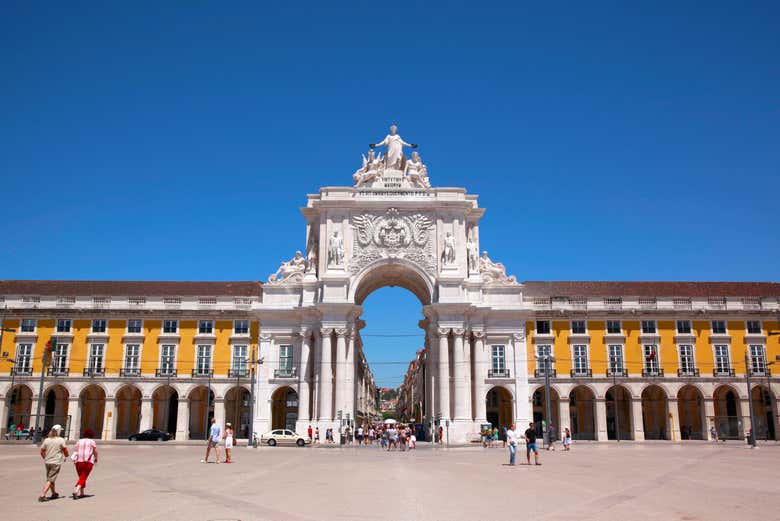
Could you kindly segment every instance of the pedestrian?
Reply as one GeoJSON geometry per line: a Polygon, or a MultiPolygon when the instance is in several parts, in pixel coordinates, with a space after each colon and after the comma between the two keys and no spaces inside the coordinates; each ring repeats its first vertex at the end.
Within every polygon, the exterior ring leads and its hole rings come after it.
{"type": "Polygon", "coordinates": [[[710,435],[713,442],[717,444],[719,440],[719,438],[717,430],[714,424],[712,424],[710,430],[710,435]]]}
{"type": "Polygon", "coordinates": [[[318,425],[315,429],[314,434],[314,442],[315,444],[319,444],[320,442],[320,435],[319,428],[318,425]]]}
{"type": "Polygon", "coordinates": [[[443,427],[441,426],[439,426],[438,431],[438,440],[439,444],[442,444],[443,442],[443,427]]]}
{"type": "Polygon", "coordinates": [[[81,438],[77,442],[72,458],[78,477],[72,496],[74,500],[84,497],[87,478],[98,461],[98,453],[94,437],[94,432],[89,428],[84,430],[81,438]]]}
{"type": "Polygon", "coordinates": [[[516,465],[517,435],[514,429],[515,428],[514,424],[510,424],[509,428],[506,431],[506,442],[509,448],[509,465],[514,466],[516,465]]]}
{"type": "Polygon", "coordinates": [[[493,429],[493,442],[495,446],[498,446],[499,432],[497,427],[493,429]]]}
{"type": "Polygon", "coordinates": [[[402,452],[406,450],[406,431],[407,433],[405,426],[401,425],[403,426],[400,426],[399,435],[399,447],[402,452]]]}
{"type": "Polygon", "coordinates": [[[362,425],[358,427],[357,431],[357,435],[356,437],[358,446],[362,445],[364,434],[364,430],[362,425]]]}
{"type": "Polygon", "coordinates": [[[224,439],[226,458],[225,463],[233,463],[232,458],[232,451],[234,440],[234,432],[232,426],[232,424],[228,422],[225,427],[224,439]]]}
{"type": "Polygon", "coordinates": [[[209,430],[209,434],[207,444],[207,448],[205,458],[200,461],[203,463],[208,463],[209,454],[212,448],[214,449],[216,459],[216,463],[219,463],[219,442],[221,438],[221,431],[220,427],[216,423],[216,419],[212,417],[211,422],[211,426],[209,430]]]}
{"type": "Polygon", "coordinates": [[[547,428],[548,445],[546,450],[550,450],[554,451],[555,447],[554,444],[557,438],[555,428],[551,421],[547,428]]]}
{"type": "Polygon", "coordinates": [[[46,482],[38,499],[39,503],[47,501],[46,493],[50,490],[51,492],[49,499],[56,499],[60,497],[56,490],[55,485],[64,457],[70,456],[64,440],[61,436],[62,427],[58,424],[52,427],[47,437],[43,442],[40,449],[40,454],[44,462],[46,474],[46,482]]]}
{"type": "Polygon", "coordinates": [[[571,439],[571,434],[569,428],[567,427],[564,432],[563,441],[564,451],[570,451],[571,439]]]}
{"type": "Polygon", "coordinates": [[[416,440],[416,435],[412,432],[409,437],[408,446],[409,444],[409,449],[412,450],[416,449],[416,444],[417,438],[416,440]]]}
{"type": "Polygon", "coordinates": [[[530,454],[532,450],[534,453],[535,465],[540,465],[537,445],[536,442],[536,432],[533,423],[529,423],[529,428],[525,431],[524,436],[526,442],[527,460],[528,465],[530,465],[530,454]]]}
{"type": "Polygon", "coordinates": [[[507,445],[507,433],[508,429],[506,425],[502,427],[503,433],[503,447],[506,447],[507,445]]]}
{"type": "Polygon", "coordinates": [[[307,430],[307,434],[310,440],[313,440],[313,430],[311,425],[309,425],[307,430]]]}

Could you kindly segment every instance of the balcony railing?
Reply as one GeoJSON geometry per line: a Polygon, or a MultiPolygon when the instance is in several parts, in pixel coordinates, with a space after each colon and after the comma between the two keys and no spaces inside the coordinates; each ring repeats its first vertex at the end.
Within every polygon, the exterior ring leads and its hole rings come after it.
{"type": "Polygon", "coordinates": [[[83,376],[87,377],[104,376],[105,374],[105,369],[103,368],[85,368],[83,371],[83,376]]]}
{"type": "Polygon", "coordinates": [[[642,372],[642,376],[643,378],[654,377],[663,377],[664,375],[664,369],[662,368],[658,368],[654,369],[644,369],[642,372]]]}
{"type": "Polygon", "coordinates": [[[510,378],[510,370],[506,368],[502,369],[492,369],[492,368],[488,370],[488,378],[510,378]]]}
{"type": "Polygon", "coordinates": [[[771,369],[768,367],[767,367],[759,369],[760,368],[751,368],[751,376],[763,377],[767,377],[771,376],[771,369]]]}
{"type": "Polygon", "coordinates": [[[209,377],[213,376],[213,369],[205,369],[197,368],[192,370],[192,377],[209,377]]]}
{"type": "Polygon", "coordinates": [[[581,377],[592,377],[592,369],[573,369],[570,371],[570,375],[572,378],[581,377]]]}
{"type": "Polygon", "coordinates": [[[158,377],[176,377],[177,375],[177,369],[173,368],[157,368],[155,374],[158,377]]]}
{"type": "Polygon", "coordinates": [[[231,378],[248,377],[249,375],[249,370],[246,368],[241,368],[239,369],[229,369],[228,372],[228,377],[231,378]]]}
{"type": "Polygon", "coordinates": [[[47,370],[47,376],[68,376],[69,372],[69,368],[55,368],[49,367],[47,370]]]}
{"type": "Polygon", "coordinates": [[[678,377],[699,377],[700,375],[700,370],[697,368],[683,369],[679,369],[679,367],[677,373],[678,377]]]}
{"type": "Polygon", "coordinates": [[[285,369],[274,369],[274,378],[292,378],[296,377],[296,372],[295,368],[285,369]]]}
{"type": "Polygon", "coordinates": [[[620,368],[616,369],[607,369],[606,374],[607,377],[628,377],[628,373],[627,369],[623,368],[620,368]]]}
{"type": "MultiPolygon", "coordinates": [[[[534,372],[534,377],[536,378],[545,377],[545,369],[541,368],[537,368],[534,372]]],[[[550,368],[548,372],[550,377],[553,378],[557,376],[557,370],[553,368],[550,368]]]]}
{"type": "Polygon", "coordinates": [[[735,377],[735,371],[733,368],[727,369],[717,369],[717,368],[713,370],[713,376],[716,377],[735,377]]]}
{"type": "Polygon", "coordinates": [[[132,369],[125,368],[121,368],[120,371],[120,377],[136,377],[141,375],[141,373],[140,369],[136,368],[130,368],[132,369]]]}
{"type": "Polygon", "coordinates": [[[32,369],[30,368],[20,368],[12,367],[10,371],[11,376],[12,375],[23,376],[31,376],[32,374],[32,369]]]}

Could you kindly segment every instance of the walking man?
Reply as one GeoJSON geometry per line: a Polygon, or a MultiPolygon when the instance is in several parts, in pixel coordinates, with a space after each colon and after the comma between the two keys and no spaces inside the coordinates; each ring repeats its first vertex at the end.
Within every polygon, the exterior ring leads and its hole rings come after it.
{"type": "Polygon", "coordinates": [[[218,445],[221,438],[221,429],[216,423],[216,419],[212,417],[211,422],[211,427],[210,427],[206,453],[205,458],[200,462],[208,463],[209,455],[212,448],[213,448],[215,453],[216,463],[219,463],[219,449],[218,445]]]}
{"type": "Polygon", "coordinates": [[[62,428],[59,424],[52,426],[48,436],[41,445],[40,454],[44,461],[46,474],[46,482],[38,499],[39,503],[47,501],[46,493],[51,489],[51,495],[49,499],[57,499],[60,495],[56,492],[55,483],[65,457],[70,456],[64,440],[60,435],[62,428]]]}
{"type": "Polygon", "coordinates": [[[509,459],[509,466],[515,466],[516,453],[517,445],[517,435],[515,432],[515,424],[510,424],[509,428],[505,432],[505,443],[508,445],[510,458],[509,459]]]}
{"type": "Polygon", "coordinates": [[[555,428],[552,422],[550,422],[547,428],[547,433],[548,443],[547,450],[555,450],[554,444],[557,438],[555,428]]]}
{"type": "Polygon", "coordinates": [[[533,423],[529,423],[529,428],[525,431],[524,436],[526,442],[527,460],[528,465],[530,465],[530,454],[532,450],[534,453],[535,465],[542,465],[539,461],[538,449],[536,443],[536,432],[533,423]]]}

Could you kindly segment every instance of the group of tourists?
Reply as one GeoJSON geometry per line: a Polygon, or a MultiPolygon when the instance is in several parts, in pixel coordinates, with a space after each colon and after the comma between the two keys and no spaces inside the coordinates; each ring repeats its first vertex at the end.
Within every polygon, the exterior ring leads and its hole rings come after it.
{"type": "MultiPolygon", "coordinates": [[[[345,445],[376,445],[380,448],[388,450],[411,450],[416,448],[417,438],[413,426],[393,423],[383,424],[363,424],[353,429],[347,425],[340,434],[345,445]]],[[[313,444],[322,444],[319,427],[308,426],[307,433],[313,444]]],[[[326,428],[324,444],[340,444],[342,440],[335,441],[333,428],[326,428]]]]}
{"type": "Polygon", "coordinates": [[[226,422],[224,431],[223,433],[215,418],[212,418],[208,437],[205,457],[200,461],[203,463],[208,463],[211,450],[213,449],[215,454],[215,463],[220,463],[219,450],[220,442],[224,441],[225,455],[225,459],[222,463],[233,464],[232,455],[232,450],[234,443],[234,431],[230,422],[226,422]]]}
{"type": "Polygon", "coordinates": [[[74,500],[85,497],[85,492],[87,479],[98,460],[98,453],[93,431],[89,428],[85,429],[81,437],[76,444],[72,454],[68,450],[65,439],[61,435],[63,428],[58,424],[52,427],[47,437],[43,442],[40,449],[40,454],[45,463],[46,481],[38,500],[40,502],[56,499],[60,497],[56,489],[56,482],[63,464],[69,456],[74,465],[78,478],[71,496],[74,500]],[[47,498],[47,492],[51,493],[47,498]]]}

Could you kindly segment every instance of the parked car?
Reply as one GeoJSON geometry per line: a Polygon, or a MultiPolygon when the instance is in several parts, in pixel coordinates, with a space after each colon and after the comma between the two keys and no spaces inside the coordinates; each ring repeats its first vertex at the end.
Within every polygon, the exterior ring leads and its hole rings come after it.
{"type": "Polygon", "coordinates": [[[32,431],[28,429],[23,429],[21,430],[16,430],[12,433],[6,432],[5,435],[7,441],[11,436],[16,440],[26,440],[32,438],[32,431]]]}
{"type": "Polygon", "coordinates": [[[303,447],[308,444],[311,444],[311,439],[307,436],[298,434],[291,430],[285,429],[276,429],[262,435],[261,438],[261,443],[266,443],[270,446],[275,446],[278,444],[294,444],[299,447],[303,447]]]}
{"type": "Polygon", "coordinates": [[[128,437],[129,441],[169,441],[172,437],[170,434],[160,430],[154,429],[150,429],[139,433],[134,434],[128,437]]]}

